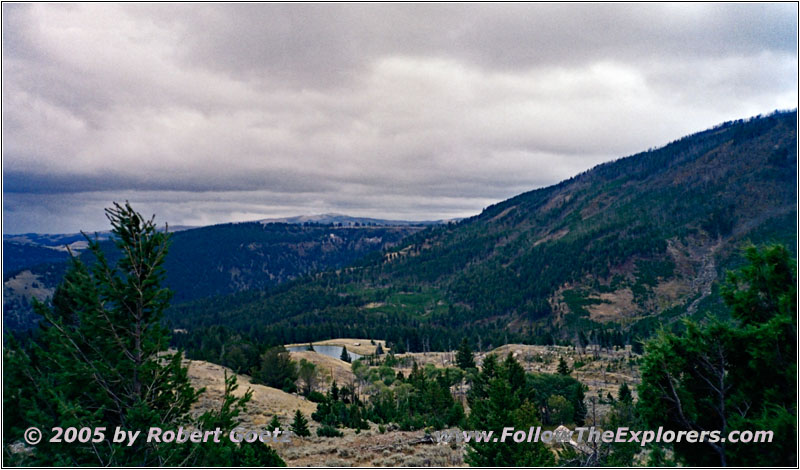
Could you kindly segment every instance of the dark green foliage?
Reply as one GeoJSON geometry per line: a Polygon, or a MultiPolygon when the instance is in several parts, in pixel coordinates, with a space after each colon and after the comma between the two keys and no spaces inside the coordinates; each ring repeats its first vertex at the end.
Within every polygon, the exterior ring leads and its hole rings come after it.
{"type": "Polygon", "coordinates": [[[557,368],[557,370],[558,374],[562,375],[567,376],[570,374],[570,370],[568,365],[562,355],[562,357],[559,358],[559,362],[557,368]]]}
{"type": "Polygon", "coordinates": [[[343,426],[355,429],[368,429],[369,427],[364,416],[366,412],[363,404],[358,398],[351,388],[347,387],[338,388],[334,382],[325,397],[319,403],[317,409],[312,415],[312,419],[325,425],[333,427],[343,426]]]}
{"type": "Polygon", "coordinates": [[[269,349],[262,355],[260,368],[253,373],[253,378],[271,387],[282,389],[288,392],[294,392],[296,388],[294,383],[298,378],[298,371],[297,364],[291,359],[288,351],[282,346],[278,346],[269,349]]]}
{"type": "Polygon", "coordinates": [[[67,252],[27,243],[20,243],[3,240],[3,278],[16,273],[23,269],[34,267],[44,264],[53,263],[62,263],[68,261],[69,257],[67,252]]]}
{"type": "Polygon", "coordinates": [[[328,425],[324,425],[317,429],[316,434],[321,437],[342,437],[343,433],[335,428],[328,425]]]}
{"type": "Polygon", "coordinates": [[[639,391],[641,415],[649,425],[679,430],[721,430],[724,437],[730,430],[774,430],[774,442],[765,445],[722,443],[702,445],[674,444],[676,455],[689,465],[796,466],[796,327],[796,279],[795,262],[782,246],[771,246],[761,250],[750,247],[745,251],[749,264],[729,276],[722,294],[736,322],[709,321],[703,325],[688,320],[684,322],[684,330],[680,335],[663,331],[647,345],[639,391]]]}
{"type": "MultiPolygon", "coordinates": [[[[38,334],[27,348],[6,350],[7,391],[3,408],[18,407],[20,420],[11,425],[9,438],[17,439],[28,424],[49,430],[52,426],[123,426],[127,429],[145,429],[152,425],[167,426],[184,419],[197,394],[190,386],[179,354],[169,355],[160,360],[157,355],[167,347],[168,333],[158,324],[169,299],[169,292],[159,286],[164,277],[163,264],[167,246],[167,237],[127,206],[116,206],[106,211],[118,238],[115,246],[126,255],[115,265],[110,265],[96,242],[90,240],[90,249],[97,255],[98,263],[90,269],[76,258],[55,295],[52,308],[39,304],[36,309],[43,317],[38,334]]],[[[91,446],[42,443],[33,455],[34,462],[62,465],[72,461],[98,465],[136,463],[142,465],[160,463],[160,455],[140,442],[131,448],[110,446],[96,456],[91,446]]]]}
{"type": "Polygon", "coordinates": [[[547,407],[549,411],[549,417],[552,423],[561,425],[570,423],[572,421],[574,413],[574,408],[565,397],[558,395],[551,395],[547,400],[547,407]]]}
{"type": "MultiPolygon", "coordinates": [[[[170,335],[159,323],[171,293],[160,286],[165,275],[163,267],[168,245],[168,234],[156,230],[153,220],[146,220],[129,206],[116,205],[106,212],[112,227],[118,254],[111,263],[95,240],[89,240],[89,248],[98,261],[91,268],[75,258],[53,298],[51,307],[39,303],[37,310],[43,318],[36,333],[23,348],[12,340],[4,349],[4,410],[12,412],[5,415],[4,446],[19,440],[23,430],[31,425],[46,430],[55,426],[142,430],[155,426],[170,429],[194,424],[188,412],[200,393],[191,387],[180,353],[165,354],[170,335]]],[[[234,446],[163,446],[140,439],[131,446],[110,442],[104,445],[51,443],[44,439],[32,453],[3,452],[7,464],[72,466],[77,465],[114,466],[191,465],[198,461],[203,465],[220,465],[219,455],[226,452],[228,462],[241,462],[278,464],[283,462],[267,447],[258,452],[234,446]]],[[[249,394],[239,399],[234,398],[235,378],[226,379],[226,391],[220,411],[206,413],[197,420],[198,425],[233,424],[249,399],[249,394]]]]}
{"type": "MultiPolygon", "coordinates": [[[[254,222],[217,225],[180,231],[172,234],[171,256],[164,262],[168,274],[164,282],[174,293],[174,302],[185,302],[251,290],[261,290],[323,270],[343,267],[370,253],[376,252],[400,242],[404,237],[422,229],[414,226],[354,227],[339,227],[332,225],[267,223],[254,222]]],[[[46,287],[55,287],[64,273],[66,253],[41,246],[10,244],[4,242],[4,277],[27,267],[41,277],[46,287]]],[[[7,325],[13,328],[26,329],[34,325],[36,319],[29,305],[15,305],[15,320],[7,325]]],[[[114,261],[114,241],[100,241],[100,248],[114,261]]],[[[60,237],[57,246],[83,239],[79,237],[60,237]]],[[[80,257],[88,264],[93,262],[93,256],[88,252],[80,257]]],[[[55,244],[46,240],[33,239],[47,246],[55,244]]]]}
{"type": "Polygon", "coordinates": [[[600,299],[587,298],[585,292],[574,290],[565,290],[562,295],[565,303],[571,312],[576,315],[584,317],[589,317],[589,312],[584,306],[603,303],[600,299]]]}
{"type": "Polygon", "coordinates": [[[272,419],[271,420],[267,426],[267,429],[272,432],[276,429],[280,429],[281,428],[281,424],[277,416],[278,415],[273,415],[272,419]]]}
{"type": "Polygon", "coordinates": [[[465,336],[462,341],[456,356],[456,362],[459,368],[465,370],[470,369],[476,367],[473,352],[469,346],[469,342],[465,336]]]}
{"type": "MultiPolygon", "coordinates": [[[[620,387],[617,401],[611,400],[611,409],[606,418],[606,428],[613,429],[624,427],[631,429],[648,429],[641,420],[636,410],[631,392],[627,384],[623,383],[620,387]]],[[[608,446],[603,446],[598,456],[598,463],[603,466],[629,467],[634,465],[634,460],[637,454],[643,450],[638,442],[619,442],[608,446]]],[[[649,447],[654,448],[662,444],[651,443],[649,447]]]]}
{"type": "Polygon", "coordinates": [[[296,410],[293,421],[290,428],[292,432],[298,436],[303,437],[310,436],[310,431],[308,427],[308,423],[307,419],[300,410],[296,410]]]}
{"type": "Polygon", "coordinates": [[[340,358],[342,361],[350,363],[351,362],[351,358],[347,351],[346,347],[343,346],[342,348],[342,352],[341,353],[340,358]]]}
{"type": "MultiPolygon", "coordinates": [[[[495,357],[491,355],[484,358],[484,366],[469,393],[469,402],[471,410],[467,423],[468,429],[481,430],[491,430],[499,435],[505,427],[511,426],[517,429],[528,429],[532,426],[540,426],[539,413],[535,404],[528,400],[529,394],[525,386],[525,374],[520,375],[521,366],[510,356],[499,365],[495,357]]],[[[545,445],[539,442],[521,445],[513,442],[493,442],[483,443],[469,442],[465,462],[472,466],[546,466],[555,464],[553,455],[545,445]]]]}
{"type": "Polygon", "coordinates": [[[553,396],[563,396],[573,408],[573,415],[570,422],[581,426],[584,422],[587,410],[584,401],[584,386],[577,380],[569,376],[552,374],[527,374],[526,379],[526,388],[530,401],[536,405],[540,411],[543,423],[547,425],[558,424],[552,416],[548,400],[553,396]]]}
{"type": "Polygon", "coordinates": [[[796,297],[793,295],[796,276],[795,267],[786,248],[782,246],[771,246],[760,251],[752,246],[746,249],[747,264],[738,271],[728,273],[726,285],[722,289],[722,297],[731,310],[732,316],[743,326],[767,323],[777,315],[788,316],[795,312],[796,297]]]}
{"type": "Polygon", "coordinates": [[[631,391],[626,382],[624,382],[619,388],[618,397],[619,402],[633,403],[633,399],[631,391]]]}
{"type": "Polygon", "coordinates": [[[413,430],[428,427],[439,429],[450,426],[462,426],[465,416],[463,406],[453,398],[449,388],[462,378],[458,369],[437,369],[431,366],[423,370],[413,363],[412,371],[407,380],[400,374],[395,375],[391,368],[384,366],[373,368],[371,372],[376,372],[377,392],[371,396],[365,415],[373,422],[385,424],[396,423],[402,430],[413,430]],[[387,382],[394,385],[390,388],[386,386],[387,382]]]}

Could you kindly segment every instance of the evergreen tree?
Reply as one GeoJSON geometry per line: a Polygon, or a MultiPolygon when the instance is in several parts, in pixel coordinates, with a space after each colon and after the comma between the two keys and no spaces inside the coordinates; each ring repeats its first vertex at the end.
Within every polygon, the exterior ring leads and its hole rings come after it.
{"type": "MultiPolygon", "coordinates": [[[[471,412],[467,420],[468,428],[476,430],[490,430],[500,434],[504,427],[512,426],[518,429],[528,429],[532,426],[540,426],[537,407],[528,401],[525,386],[518,387],[520,365],[510,354],[502,364],[497,364],[495,357],[489,354],[484,361],[484,368],[475,382],[476,386],[470,391],[469,400],[471,412]]],[[[522,445],[512,442],[469,442],[465,462],[472,466],[546,466],[555,464],[553,455],[543,443],[539,442],[522,445]]],[[[524,384],[525,378],[523,370],[522,380],[524,384]]]]}
{"type": "Polygon", "coordinates": [[[339,389],[336,382],[335,378],[332,382],[331,387],[329,391],[329,395],[332,401],[338,401],[339,399],[339,389]]]}
{"type": "MultiPolygon", "coordinates": [[[[155,426],[170,430],[193,423],[188,411],[200,394],[190,384],[180,353],[166,353],[170,334],[159,322],[172,294],[161,286],[165,275],[163,265],[170,235],[157,229],[152,219],[146,220],[126,203],[106,210],[112,229],[112,240],[117,252],[108,257],[98,242],[87,237],[89,251],[96,261],[91,268],[75,257],[54,295],[51,307],[37,303],[36,310],[43,318],[33,339],[24,348],[12,340],[4,352],[4,410],[14,410],[4,421],[4,446],[17,441],[29,425],[43,429],[75,427],[140,430],[155,426]]],[[[9,464],[69,466],[79,465],[114,466],[190,465],[199,459],[209,465],[219,464],[212,456],[217,452],[225,452],[234,457],[246,451],[250,460],[263,458],[265,463],[273,465],[283,463],[277,456],[232,448],[159,445],[139,438],[133,445],[111,442],[107,433],[104,445],[76,442],[69,445],[52,443],[46,438],[31,452],[3,452],[9,464]]],[[[231,422],[245,406],[249,396],[237,401],[232,395],[236,378],[227,379],[222,409],[204,415],[199,422],[231,422]]]]}
{"type": "Polygon", "coordinates": [[[310,432],[307,419],[298,408],[295,413],[293,421],[291,425],[291,431],[298,436],[303,437],[310,436],[310,432]]]}
{"type": "Polygon", "coordinates": [[[565,376],[570,375],[570,371],[569,367],[566,362],[563,357],[560,357],[559,363],[557,369],[558,374],[563,375],[565,376]]]}
{"type": "Polygon", "coordinates": [[[573,407],[566,398],[560,395],[552,395],[548,398],[547,405],[550,412],[550,417],[554,424],[568,424],[572,419],[574,415],[574,409],[573,407]]]}
{"type": "MultiPolygon", "coordinates": [[[[267,445],[255,445],[244,443],[235,443],[227,439],[221,439],[219,443],[215,442],[209,442],[193,445],[174,443],[163,447],[176,459],[180,457],[182,465],[197,467],[268,466],[286,466],[283,461],[272,448],[267,445]]],[[[235,375],[228,376],[226,371],[224,379],[225,386],[221,409],[208,411],[198,418],[197,423],[199,429],[208,430],[220,429],[225,431],[234,429],[242,422],[237,418],[246,411],[246,405],[252,398],[252,390],[248,390],[245,394],[237,398],[233,393],[238,389],[237,380],[235,375]]]]}
{"type": "Polygon", "coordinates": [[[351,358],[345,346],[344,347],[343,345],[342,350],[340,357],[341,360],[349,363],[350,361],[351,363],[351,358]]]}
{"type": "Polygon", "coordinates": [[[273,415],[272,419],[271,420],[267,426],[267,429],[271,432],[272,432],[276,429],[280,429],[281,428],[281,424],[277,416],[278,415],[273,415]]]}
{"type": "Polygon", "coordinates": [[[726,442],[708,442],[704,445],[673,443],[676,456],[688,465],[796,466],[796,318],[797,310],[795,264],[784,247],[772,246],[761,250],[751,247],[746,250],[747,265],[737,272],[730,274],[722,291],[725,302],[737,323],[712,320],[703,325],[687,320],[682,335],[663,331],[647,344],[639,390],[639,409],[648,427],[662,426],[677,430],[720,430],[723,436],[733,430],[772,430],[775,439],[767,446],[726,442]]]}
{"type": "Polygon", "coordinates": [[[476,367],[473,352],[470,347],[468,341],[465,336],[462,341],[456,356],[456,362],[459,368],[465,370],[476,367]]]}
{"type": "Polygon", "coordinates": [[[297,363],[291,359],[289,352],[282,346],[279,346],[267,349],[261,357],[261,363],[259,368],[254,374],[254,378],[271,387],[283,389],[285,391],[294,391],[295,388],[294,383],[298,377],[297,363]]]}
{"type": "MultiPolygon", "coordinates": [[[[618,400],[612,402],[611,410],[606,417],[607,428],[614,429],[625,427],[632,429],[641,429],[646,427],[641,422],[634,406],[631,392],[627,384],[623,383],[619,388],[618,400]]],[[[642,451],[642,447],[636,442],[619,442],[609,446],[603,446],[598,457],[598,465],[606,466],[627,467],[633,466],[635,455],[642,451]]],[[[650,448],[662,445],[657,443],[650,443],[650,448]]]]}
{"type": "Polygon", "coordinates": [[[632,403],[633,401],[632,393],[629,387],[625,381],[619,388],[618,397],[618,401],[623,402],[632,403]]]}

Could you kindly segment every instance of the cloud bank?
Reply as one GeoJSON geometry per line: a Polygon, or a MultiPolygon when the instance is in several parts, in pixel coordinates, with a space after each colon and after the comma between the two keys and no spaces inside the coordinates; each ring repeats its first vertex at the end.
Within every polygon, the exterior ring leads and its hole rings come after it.
{"type": "Polygon", "coordinates": [[[382,218],[431,219],[474,215],[485,206],[527,190],[557,182],[601,162],[650,148],[724,121],[797,106],[797,4],[151,4],[4,4],[2,26],[3,232],[63,232],[105,229],[102,207],[127,198],[139,209],[171,224],[194,225],[333,211],[382,218]]]}

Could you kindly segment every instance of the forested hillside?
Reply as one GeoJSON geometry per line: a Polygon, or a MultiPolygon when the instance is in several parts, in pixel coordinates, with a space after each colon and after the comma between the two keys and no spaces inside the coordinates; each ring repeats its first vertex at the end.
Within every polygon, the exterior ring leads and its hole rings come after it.
{"type": "MultiPolygon", "coordinates": [[[[251,222],[247,223],[225,224],[173,232],[170,253],[165,263],[168,274],[165,284],[174,292],[173,302],[181,302],[218,295],[223,295],[253,289],[263,289],[317,271],[345,266],[368,253],[392,247],[408,235],[423,229],[417,226],[342,226],[311,223],[299,224],[251,222]]],[[[23,329],[35,324],[31,306],[31,297],[35,296],[42,300],[50,295],[66,270],[67,252],[33,244],[41,241],[42,236],[29,240],[24,245],[9,241],[4,244],[18,250],[4,255],[4,324],[13,330],[23,329]]],[[[101,247],[113,259],[115,255],[112,244],[104,233],[101,237],[101,247]]],[[[81,242],[77,237],[71,236],[65,243],[81,242]]],[[[81,254],[91,263],[91,253],[81,254]]]]}
{"type": "Polygon", "coordinates": [[[450,349],[464,336],[481,348],[510,342],[626,344],[648,336],[660,324],[677,325],[678,317],[727,314],[717,290],[723,271],[742,263],[741,247],[749,243],[777,242],[794,250],[796,238],[796,111],[726,123],[652,150],[601,165],[558,184],[519,195],[488,208],[475,217],[421,231],[394,248],[371,256],[348,269],[327,273],[262,292],[255,291],[176,306],[167,314],[174,326],[190,330],[180,342],[191,349],[216,348],[228,341],[258,344],[302,342],[333,337],[372,337],[386,339],[402,350],[450,349]]]}
{"type": "Polygon", "coordinates": [[[53,263],[64,262],[69,258],[68,252],[47,247],[13,242],[3,240],[3,247],[4,258],[3,269],[4,275],[16,272],[24,268],[46,263],[53,263]]]}
{"type": "Polygon", "coordinates": [[[175,293],[174,302],[253,289],[263,289],[317,271],[345,266],[368,253],[393,247],[409,234],[419,231],[422,227],[342,227],[321,224],[239,223],[199,228],[174,234],[170,255],[165,266],[168,272],[167,284],[175,293]]]}

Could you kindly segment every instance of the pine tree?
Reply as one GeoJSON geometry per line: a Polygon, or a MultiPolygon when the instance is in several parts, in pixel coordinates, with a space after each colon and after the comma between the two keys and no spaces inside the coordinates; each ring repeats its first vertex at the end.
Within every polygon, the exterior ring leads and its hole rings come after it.
{"type": "MultiPolygon", "coordinates": [[[[470,391],[469,400],[471,412],[467,420],[468,428],[476,430],[492,430],[497,434],[505,427],[512,426],[518,429],[528,429],[541,424],[537,407],[528,401],[524,388],[519,386],[521,367],[510,354],[502,364],[497,364],[493,355],[488,355],[490,370],[484,367],[475,383],[479,386],[470,391]]],[[[511,442],[470,442],[467,446],[467,453],[465,460],[470,466],[549,466],[554,464],[553,455],[543,443],[538,442],[522,445],[511,442]]],[[[525,375],[523,370],[521,380],[525,381],[525,375]]]]}
{"type": "Polygon", "coordinates": [[[465,370],[476,367],[473,353],[470,347],[466,336],[462,341],[456,356],[456,362],[459,368],[465,370]]]}
{"type": "Polygon", "coordinates": [[[345,346],[344,347],[343,345],[342,350],[340,357],[341,360],[349,363],[350,361],[351,363],[351,359],[345,346]]]}
{"type": "MultiPolygon", "coordinates": [[[[624,381],[619,389],[618,400],[614,401],[612,396],[611,404],[611,408],[606,416],[606,421],[608,428],[612,429],[626,427],[631,429],[635,429],[645,427],[638,418],[630,389],[624,381]]],[[[597,466],[605,466],[628,467],[633,466],[635,456],[642,451],[642,447],[638,443],[630,442],[619,442],[607,448],[603,452],[598,455],[599,460],[597,466]]],[[[664,444],[653,443],[651,447],[658,446],[664,444]]]]}
{"type": "Polygon", "coordinates": [[[254,372],[254,378],[271,387],[284,389],[284,391],[293,391],[294,387],[294,383],[298,377],[297,363],[291,359],[289,352],[282,346],[279,346],[267,349],[261,357],[261,363],[259,368],[254,372]]]}
{"type": "Polygon", "coordinates": [[[795,262],[783,246],[772,246],[761,250],[751,247],[747,249],[745,255],[749,263],[738,271],[729,274],[721,293],[736,323],[710,319],[704,325],[685,319],[681,335],[662,331],[647,344],[642,371],[642,384],[638,387],[639,409],[647,427],[663,426],[678,430],[715,429],[725,434],[733,430],[772,430],[775,438],[767,447],[728,442],[707,442],[703,445],[680,443],[672,444],[677,458],[690,465],[797,466],[796,443],[796,370],[797,300],[795,262]]]}
{"type": "Polygon", "coordinates": [[[267,426],[267,429],[271,432],[272,432],[276,429],[280,429],[281,428],[281,424],[277,416],[278,415],[273,415],[272,419],[271,420],[267,426]]]}
{"type": "Polygon", "coordinates": [[[298,436],[303,437],[310,436],[310,432],[307,419],[298,408],[295,413],[293,421],[291,425],[291,431],[298,436]]]}
{"type": "Polygon", "coordinates": [[[331,389],[330,387],[329,393],[330,399],[335,402],[339,400],[339,389],[336,382],[335,378],[332,382],[331,389]]]}
{"type": "Polygon", "coordinates": [[[557,370],[558,374],[562,375],[566,375],[565,376],[570,374],[570,370],[568,365],[562,356],[560,358],[557,370]]]}
{"type": "Polygon", "coordinates": [[[629,387],[625,381],[619,388],[618,399],[621,402],[632,403],[633,399],[631,391],[629,387]]]}
{"type": "MultiPolygon", "coordinates": [[[[196,467],[282,466],[286,465],[272,448],[267,445],[238,444],[224,438],[220,442],[209,442],[198,444],[193,447],[185,444],[175,443],[165,446],[170,453],[184,465],[196,467]]],[[[238,388],[236,375],[228,376],[226,371],[224,378],[225,387],[221,406],[219,410],[208,411],[198,418],[197,423],[199,429],[210,430],[218,429],[227,430],[235,429],[242,421],[237,417],[246,412],[246,404],[251,400],[253,392],[249,390],[240,397],[236,397],[234,393],[238,388]]]]}
{"type": "MultiPolygon", "coordinates": [[[[4,352],[4,410],[15,410],[6,420],[4,446],[20,438],[24,429],[32,425],[48,430],[55,426],[139,430],[157,426],[167,430],[194,423],[188,412],[200,393],[189,384],[187,369],[182,366],[182,353],[166,354],[170,334],[159,322],[172,294],[161,286],[165,275],[163,267],[169,240],[168,233],[157,230],[152,219],[145,219],[128,205],[116,204],[105,212],[112,226],[113,256],[108,256],[97,241],[88,238],[88,248],[96,261],[91,268],[75,257],[53,297],[52,306],[37,304],[35,308],[42,317],[39,330],[24,347],[12,341],[4,352]]],[[[192,465],[186,453],[194,450],[193,446],[177,447],[138,440],[133,444],[108,442],[103,445],[76,442],[71,445],[60,445],[45,439],[30,453],[5,453],[12,464],[61,466],[65,465],[122,466],[192,465]]],[[[207,414],[205,419],[220,418],[229,422],[243,409],[247,400],[231,402],[235,381],[226,379],[225,403],[217,414],[207,414]]],[[[192,452],[196,459],[220,450],[192,452]]],[[[267,463],[275,465],[283,461],[261,454],[267,463]]]]}

